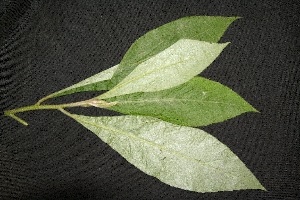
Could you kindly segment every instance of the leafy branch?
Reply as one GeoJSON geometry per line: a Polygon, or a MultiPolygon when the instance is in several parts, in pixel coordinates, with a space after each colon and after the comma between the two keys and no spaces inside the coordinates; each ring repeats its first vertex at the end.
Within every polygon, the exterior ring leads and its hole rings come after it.
{"type": "Polygon", "coordinates": [[[44,97],[33,105],[5,111],[4,115],[11,117],[25,125],[29,124],[15,114],[27,111],[51,109],[58,110],[70,117],[97,135],[103,141],[108,144],[128,161],[144,172],[159,179],[166,184],[183,189],[199,192],[208,192],[227,191],[245,189],[265,189],[251,172],[243,163],[228,147],[206,132],[197,128],[192,128],[220,122],[237,116],[246,112],[256,112],[258,111],[231,89],[217,82],[197,76],[211,64],[229,43],[217,43],[230,24],[239,17],[222,17],[197,16],[182,18],[164,25],[147,33],[136,41],[128,50],[119,64],[69,87],[44,97]],[[51,105],[43,104],[47,99],[84,91],[107,91],[102,94],[88,100],[63,104],[51,105]],[[110,109],[128,115],[112,117],[75,115],[65,110],[72,107],[90,107],[110,109]]]}

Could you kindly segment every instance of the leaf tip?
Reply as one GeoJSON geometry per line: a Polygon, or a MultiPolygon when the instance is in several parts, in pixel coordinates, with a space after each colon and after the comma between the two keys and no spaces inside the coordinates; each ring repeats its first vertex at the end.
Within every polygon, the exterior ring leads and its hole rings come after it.
{"type": "Polygon", "coordinates": [[[255,107],[250,104],[249,105],[249,112],[262,113],[260,111],[255,108],[255,107]]]}
{"type": "Polygon", "coordinates": [[[262,113],[260,111],[253,107],[251,108],[253,108],[253,112],[260,113],[262,113]]]}
{"type": "Polygon", "coordinates": [[[222,43],[217,43],[222,45],[221,46],[222,50],[223,50],[230,44],[232,43],[230,42],[226,42],[222,43]]]}
{"type": "Polygon", "coordinates": [[[260,183],[259,182],[259,187],[257,189],[264,191],[268,192],[266,191],[269,191],[260,183]]]}
{"type": "Polygon", "coordinates": [[[234,16],[235,20],[242,19],[244,17],[236,16],[235,17],[234,16]]]}
{"type": "Polygon", "coordinates": [[[244,99],[243,98],[244,104],[244,111],[247,112],[251,112],[260,113],[260,111],[258,110],[248,102],[244,99]]]}
{"type": "Polygon", "coordinates": [[[236,16],[229,16],[227,17],[229,20],[230,25],[231,24],[237,20],[241,19],[242,18],[244,17],[236,16]]]}
{"type": "Polygon", "coordinates": [[[268,192],[268,190],[262,186],[261,190],[266,191],[264,192],[268,192]]]}

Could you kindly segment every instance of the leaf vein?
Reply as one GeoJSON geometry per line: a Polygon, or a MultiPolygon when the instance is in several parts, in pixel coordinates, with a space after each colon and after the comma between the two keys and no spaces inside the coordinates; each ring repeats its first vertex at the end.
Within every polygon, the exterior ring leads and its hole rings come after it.
{"type": "Polygon", "coordinates": [[[74,117],[76,120],[81,121],[87,124],[89,124],[98,128],[101,128],[110,131],[114,133],[120,133],[130,138],[132,138],[143,142],[151,146],[153,146],[158,148],[161,150],[163,149],[170,153],[194,162],[196,162],[201,165],[205,165],[217,170],[223,174],[227,175],[230,174],[233,176],[237,176],[237,175],[231,172],[223,172],[225,171],[221,169],[213,166],[208,163],[210,162],[205,162],[201,160],[190,157],[183,154],[177,151],[172,150],[167,148],[163,146],[147,140],[143,138],[138,137],[131,134],[129,134],[124,131],[118,129],[112,128],[110,128],[106,126],[100,125],[90,122],[74,117]]]}

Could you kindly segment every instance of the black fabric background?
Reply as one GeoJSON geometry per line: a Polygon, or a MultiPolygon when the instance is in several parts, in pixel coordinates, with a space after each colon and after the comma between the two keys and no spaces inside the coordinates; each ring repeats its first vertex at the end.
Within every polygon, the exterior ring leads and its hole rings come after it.
{"type": "MultiPolygon", "coordinates": [[[[248,113],[221,123],[208,126],[203,128],[231,148],[255,175],[269,192],[253,190],[211,193],[195,193],[171,187],[143,173],[130,164],[88,130],[57,111],[39,111],[23,113],[19,115],[31,124],[26,127],[7,117],[0,116],[0,199],[233,199],[300,199],[299,164],[299,121],[300,77],[299,62],[300,42],[299,38],[300,28],[300,1],[230,1],[226,0],[162,1],[105,1],[95,0],[83,1],[79,0],[51,1],[1,1],[0,2],[0,93],[1,111],[35,103],[39,98],[73,84],[85,78],[119,63],[126,51],[135,40],[149,30],[184,16],[201,15],[239,16],[244,17],[233,23],[223,37],[221,42],[230,41],[231,43],[214,63],[200,75],[228,86],[238,93],[260,111],[260,113],[248,113]]],[[[94,115],[116,115],[116,113],[101,110],[85,109],[72,109],[73,112],[94,115]]],[[[58,103],[91,97],[95,94],[87,93],[58,99],[58,103]]]]}

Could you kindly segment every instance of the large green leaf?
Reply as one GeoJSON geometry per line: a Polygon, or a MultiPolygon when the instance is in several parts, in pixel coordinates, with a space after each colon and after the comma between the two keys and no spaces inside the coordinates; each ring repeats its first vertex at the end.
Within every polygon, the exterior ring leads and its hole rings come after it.
{"type": "Polygon", "coordinates": [[[78,115],[74,115],[66,113],[95,134],[108,144],[128,161],[141,170],[146,173],[157,178],[163,182],[175,187],[198,192],[207,192],[228,191],[244,189],[260,189],[264,190],[264,188],[250,171],[234,153],[227,147],[215,138],[207,133],[198,129],[171,124],[152,117],[134,116],[100,117],[94,117],[78,115]]]}
{"type": "Polygon", "coordinates": [[[110,80],[118,67],[118,65],[115,65],[115,66],[96,74],[78,83],[66,88],[51,94],[40,100],[42,101],[46,101],[44,100],[48,99],[61,96],[79,92],[92,91],[99,91],[106,90],[110,89],[110,84],[111,84],[110,80]]]}
{"type": "Polygon", "coordinates": [[[161,26],[155,29],[148,32],[133,43],[123,58],[118,69],[111,80],[116,84],[126,77],[136,66],[155,55],[169,47],[180,39],[190,39],[217,43],[221,37],[224,33],[230,24],[239,17],[206,16],[192,16],[188,17],[184,17],[161,26]]]}
{"type": "Polygon", "coordinates": [[[236,93],[227,87],[217,82],[200,77],[196,77],[191,80],[179,86],[165,90],[154,92],[143,93],[143,92],[114,97],[106,100],[109,102],[113,102],[117,103],[116,105],[108,108],[109,109],[126,114],[153,116],[164,120],[170,122],[182,125],[191,126],[203,126],[215,123],[220,122],[246,112],[256,111],[254,108],[236,93]]]}
{"type": "Polygon", "coordinates": [[[47,99],[79,92],[109,90],[117,83],[128,75],[137,65],[170,46],[180,39],[186,38],[211,42],[217,42],[221,37],[228,27],[237,17],[202,16],[201,16],[194,16],[190,17],[185,17],[174,21],[157,28],[147,33],[134,42],[127,52],[119,65],[99,73],[72,86],[51,94],[39,101],[41,102],[47,99]]]}
{"type": "Polygon", "coordinates": [[[218,44],[220,43],[212,43],[195,40],[185,39],[181,39],[170,47],[138,65],[134,70],[117,85],[107,92],[98,97],[102,99],[138,92],[150,92],[157,91],[174,87],[188,81],[201,72],[212,63],[221,52],[227,45],[229,43],[218,44]]]}

